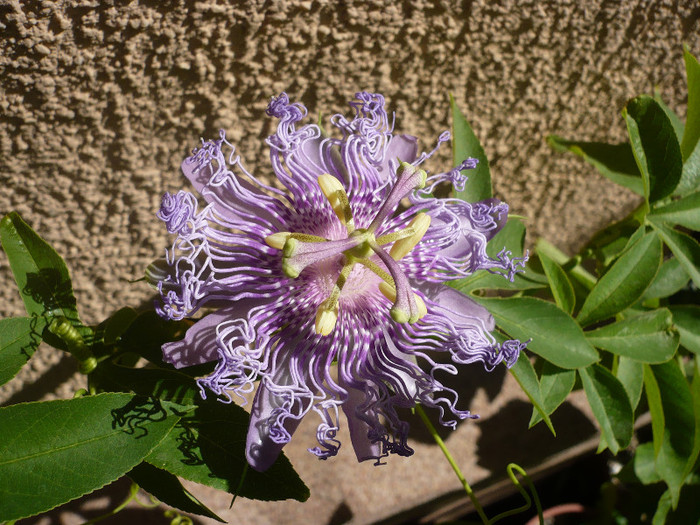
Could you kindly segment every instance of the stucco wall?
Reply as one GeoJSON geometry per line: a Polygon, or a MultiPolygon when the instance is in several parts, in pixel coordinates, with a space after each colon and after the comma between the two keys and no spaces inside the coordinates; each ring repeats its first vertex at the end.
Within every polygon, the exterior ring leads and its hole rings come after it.
{"type": "MultiPolygon", "coordinates": [[[[636,201],[574,159],[551,152],[542,139],[549,132],[593,140],[623,139],[620,110],[629,97],[657,86],[670,106],[685,114],[681,42],[700,53],[700,8],[695,0],[571,1],[544,0],[382,1],[217,1],[189,2],[168,0],[40,1],[0,1],[0,213],[16,210],[63,255],[71,271],[82,318],[96,323],[122,305],[138,306],[151,295],[144,283],[129,284],[169,243],[165,228],[154,218],[162,192],[186,187],[178,164],[200,137],[212,137],[224,127],[253,172],[264,176],[270,171],[263,141],[274,125],[263,113],[270,96],[284,90],[308,106],[312,115],[347,111],[347,101],[360,89],[383,92],[397,117],[397,130],[421,136],[423,149],[431,150],[439,133],[449,127],[447,93],[453,92],[490,156],[496,193],[510,203],[514,212],[529,217],[530,240],[541,234],[570,251],[581,244],[596,228],[629,209],[636,201]]],[[[29,383],[51,364],[59,364],[48,387],[32,389],[26,397],[42,396],[54,390],[69,396],[70,362],[44,350],[32,360],[32,369],[20,377],[29,383]]],[[[21,315],[23,310],[4,256],[0,260],[0,316],[21,315]]],[[[450,149],[444,145],[433,167],[447,167],[450,149]]],[[[0,389],[0,400],[9,398],[17,387],[0,389]]]]}

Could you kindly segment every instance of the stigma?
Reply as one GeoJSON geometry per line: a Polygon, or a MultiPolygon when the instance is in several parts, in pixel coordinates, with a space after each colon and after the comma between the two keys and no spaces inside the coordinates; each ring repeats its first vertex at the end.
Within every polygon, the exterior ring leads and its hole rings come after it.
{"type": "Polygon", "coordinates": [[[379,290],[392,304],[389,314],[396,323],[416,323],[427,314],[427,308],[422,298],[412,290],[408,279],[398,263],[406,255],[420,242],[430,226],[430,216],[420,211],[403,229],[377,236],[376,233],[387,218],[392,215],[399,203],[410,191],[424,187],[427,176],[425,172],[408,163],[400,162],[396,175],[396,182],[367,228],[356,228],[348,196],[340,180],[333,175],[325,174],[318,177],[318,184],[337,218],[345,228],[347,235],[344,239],[331,240],[318,236],[293,232],[277,232],[265,238],[267,245],[282,252],[282,269],[285,275],[291,278],[297,278],[305,268],[328,258],[340,256],[342,267],[328,296],[317,308],[315,323],[316,334],[327,336],[333,332],[339,315],[341,295],[351,273],[357,264],[361,265],[380,277],[379,290]],[[384,247],[391,244],[388,252],[384,247]]]}

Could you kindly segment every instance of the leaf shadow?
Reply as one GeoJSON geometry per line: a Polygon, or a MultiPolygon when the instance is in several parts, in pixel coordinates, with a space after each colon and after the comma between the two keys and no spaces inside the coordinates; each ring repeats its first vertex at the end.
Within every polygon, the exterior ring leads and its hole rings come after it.
{"type": "Polygon", "coordinates": [[[136,439],[142,438],[148,434],[147,429],[142,426],[146,423],[164,421],[168,416],[167,412],[163,407],[158,399],[136,396],[123,407],[111,411],[112,419],[112,429],[120,428],[128,434],[134,435],[136,439]]]}

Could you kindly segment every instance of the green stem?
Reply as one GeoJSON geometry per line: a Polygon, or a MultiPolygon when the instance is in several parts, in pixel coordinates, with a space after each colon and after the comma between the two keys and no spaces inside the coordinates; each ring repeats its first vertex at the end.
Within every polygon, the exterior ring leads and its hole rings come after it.
{"type": "MultiPolygon", "coordinates": [[[[542,238],[539,238],[536,244],[536,251],[545,254],[558,264],[563,266],[571,259],[555,246],[548,241],[542,238]]],[[[590,290],[595,286],[597,279],[579,264],[576,265],[567,272],[588,290],[590,290]]]]}
{"type": "Polygon", "coordinates": [[[457,465],[454,459],[443,441],[438,434],[434,426],[429,419],[420,405],[416,403],[415,409],[436,443],[439,447],[460,481],[466,493],[470,499],[477,513],[481,519],[484,525],[488,525],[490,522],[485,514],[481,505],[471,487],[457,465]]]}

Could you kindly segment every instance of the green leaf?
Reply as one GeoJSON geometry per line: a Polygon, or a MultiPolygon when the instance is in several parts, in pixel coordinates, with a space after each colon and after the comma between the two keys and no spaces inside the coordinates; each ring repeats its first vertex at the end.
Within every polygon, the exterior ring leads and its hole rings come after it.
{"type": "Polygon", "coordinates": [[[671,305],[669,307],[673,316],[673,321],[680,334],[680,344],[688,350],[700,356],[700,306],[696,305],[671,305]]]}
{"type": "Polygon", "coordinates": [[[622,356],[618,359],[617,371],[614,373],[623,386],[629,398],[633,411],[636,410],[640,400],[643,388],[643,365],[641,362],[622,356]]]}
{"type": "Polygon", "coordinates": [[[126,331],[131,324],[137,318],[138,314],[132,307],[124,307],[113,314],[105,323],[103,337],[104,344],[114,344],[120,336],[126,331]]]}
{"type": "Polygon", "coordinates": [[[540,389],[540,385],[538,381],[537,376],[528,356],[525,352],[521,352],[517,362],[509,370],[527,396],[533,405],[534,411],[539,414],[540,418],[539,420],[543,420],[554,436],[557,436],[543,402],[540,389]]]}
{"type": "MultiPolygon", "coordinates": [[[[181,372],[161,369],[132,369],[104,363],[94,372],[95,380],[99,387],[132,392],[153,396],[182,404],[198,404],[196,412],[182,419],[176,428],[147,459],[149,463],[184,478],[233,493],[238,487],[239,480],[246,468],[245,447],[249,416],[242,408],[233,403],[226,404],[213,400],[202,400],[195,379],[181,372]]],[[[263,473],[248,469],[242,488],[238,495],[252,499],[279,500],[292,498],[303,502],[309,496],[308,490],[283,454],[272,468],[263,473]]]]}
{"type": "Polygon", "coordinates": [[[687,273],[677,258],[673,257],[663,263],[652,283],[643,296],[644,300],[669,297],[685,287],[690,279],[687,273]]]}
{"type": "Polygon", "coordinates": [[[691,394],[693,401],[693,409],[695,425],[695,433],[692,451],[687,462],[685,472],[686,476],[690,474],[695,468],[696,462],[700,454],[700,363],[696,357],[693,378],[690,386],[691,394]]]}
{"type": "Polygon", "coordinates": [[[538,255],[550,285],[551,290],[557,306],[567,313],[572,315],[576,300],[573,286],[565,273],[561,267],[544,253],[539,253],[538,255]]]}
{"type": "Polygon", "coordinates": [[[628,396],[623,386],[612,373],[602,366],[596,364],[589,367],[578,370],[581,377],[585,393],[590,406],[601,428],[602,435],[601,440],[605,442],[613,454],[617,454],[619,450],[627,447],[631,440],[633,432],[633,413],[628,396]]]}
{"type": "Polygon", "coordinates": [[[162,345],[167,342],[181,339],[192,324],[190,320],[176,321],[165,321],[153,311],[148,311],[139,315],[126,329],[120,336],[119,347],[137,353],[152,363],[172,369],[171,365],[163,363],[162,356],[162,345]]]}
{"type": "Polygon", "coordinates": [[[637,477],[643,484],[648,485],[661,481],[660,475],[656,472],[654,447],[652,443],[647,442],[641,444],[636,448],[633,462],[634,468],[634,472],[637,477]]]}
{"type": "Polygon", "coordinates": [[[672,125],[679,143],[680,145],[684,133],[684,129],[685,125],[681,119],[672,109],[667,106],[661,98],[658,88],[655,88],[654,93],[654,99],[664,111],[672,125]]]}
{"type": "Polygon", "coordinates": [[[450,103],[452,119],[452,140],[453,162],[454,166],[458,166],[465,160],[470,157],[478,159],[479,163],[475,169],[462,172],[468,177],[464,190],[460,192],[455,192],[455,197],[472,203],[492,197],[491,179],[488,159],[479,141],[468,122],[455,102],[454,97],[450,94],[450,103]]]}
{"type": "Polygon", "coordinates": [[[43,317],[8,318],[0,320],[0,385],[4,384],[13,378],[26,363],[33,354],[41,341],[41,335],[46,325],[46,321],[43,317]]]}
{"type": "Polygon", "coordinates": [[[130,470],[155,448],[173,428],[181,416],[172,413],[171,405],[125,394],[102,394],[75,399],[21,404],[0,408],[0,425],[3,435],[0,445],[0,521],[18,519],[43,512],[88,493],[115,480],[130,470]]]}
{"type": "Polygon", "coordinates": [[[684,162],[680,181],[674,193],[677,195],[683,195],[690,192],[696,191],[700,185],[700,141],[696,146],[694,150],[684,162]]]}
{"type": "Polygon", "coordinates": [[[656,470],[669,487],[674,509],[677,505],[679,494],[686,477],[686,466],[692,454],[695,437],[695,417],[693,409],[693,400],[690,388],[678,364],[674,359],[663,364],[650,366],[658,383],[665,420],[663,442],[656,458],[656,470]]]}
{"type": "Polygon", "coordinates": [[[652,425],[653,445],[655,458],[659,454],[664,440],[665,418],[659,385],[649,364],[645,364],[643,374],[644,388],[651,417],[652,425]]]}
{"type": "Polygon", "coordinates": [[[642,95],[629,101],[623,112],[631,142],[632,150],[642,177],[645,199],[651,203],[659,200],[670,195],[679,183],[682,171],[682,159],[680,147],[673,126],[665,112],[654,99],[646,95],[642,95]]]}
{"type": "Polygon", "coordinates": [[[684,58],[686,69],[688,92],[688,99],[685,130],[681,144],[681,149],[683,156],[683,160],[686,160],[696,148],[700,137],[700,65],[695,57],[690,53],[688,48],[684,46],[684,58]]]}
{"type": "Polygon", "coordinates": [[[598,354],[586,339],[579,325],[567,314],[553,304],[540,299],[529,297],[495,298],[475,297],[473,299],[484,306],[491,312],[499,326],[512,337],[525,341],[532,338],[532,342],[528,345],[528,349],[559,367],[567,369],[585,367],[598,360],[598,354]]]}
{"type": "Polygon", "coordinates": [[[18,213],[12,212],[4,217],[0,223],[0,239],[7,256],[26,309],[29,314],[62,316],[73,322],[78,322],[78,316],[69,273],[62,258],[22,220],[18,213]]]}
{"type": "Polygon", "coordinates": [[[700,287],[700,244],[690,236],[662,225],[650,217],[650,222],[661,238],[678,260],[693,281],[696,287],[700,287]]]}
{"type": "Polygon", "coordinates": [[[578,321],[583,327],[611,317],[638,301],[653,280],[661,264],[662,258],[662,246],[657,234],[649,233],[632,245],[628,250],[623,253],[613,265],[598,281],[585,301],[577,317],[578,321]]]}
{"type": "Polygon", "coordinates": [[[585,333],[589,341],[595,346],[619,355],[628,357],[642,362],[653,363],[662,363],[673,357],[678,346],[679,338],[678,332],[672,329],[672,314],[667,308],[661,308],[631,318],[622,320],[585,333]]]}
{"type": "Polygon", "coordinates": [[[569,151],[579,156],[592,165],[604,176],[615,183],[629,189],[640,196],[644,194],[642,179],[631,148],[629,144],[610,144],[595,142],[570,141],[551,134],[547,139],[548,144],[555,150],[563,152],[569,151]]]}
{"type": "Polygon", "coordinates": [[[248,498],[268,501],[290,499],[305,501],[309,496],[309,490],[298,476],[285,456],[281,455],[271,468],[262,473],[246,468],[245,447],[249,416],[242,408],[234,404],[213,402],[200,405],[192,416],[184,417],[178,424],[176,428],[146,460],[153,465],[186,479],[248,498]],[[247,474],[239,489],[240,479],[247,469],[247,474]]]}
{"type": "Polygon", "coordinates": [[[176,476],[144,462],[133,468],[128,475],[133,481],[161,502],[185,512],[209,517],[223,523],[227,523],[203,504],[197,498],[184,488],[176,476]]]}
{"type": "Polygon", "coordinates": [[[654,209],[648,216],[653,220],[657,220],[674,225],[680,225],[692,230],[700,230],[700,191],[696,191],[678,200],[672,202],[664,206],[654,209]]]}
{"type": "MultiPolygon", "coordinates": [[[[574,387],[576,378],[576,374],[574,370],[565,370],[554,365],[545,360],[542,369],[540,379],[540,390],[543,412],[549,415],[553,413],[565,400],[574,387]]],[[[543,419],[539,412],[540,411],[533,410],[529,425],[529,429],[543,419]]]]}

